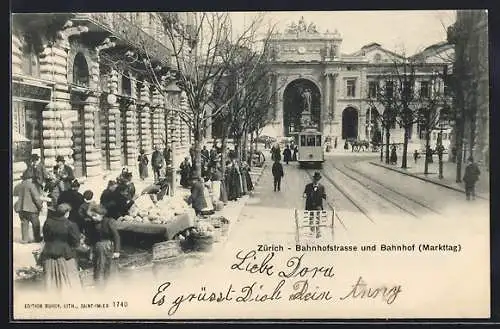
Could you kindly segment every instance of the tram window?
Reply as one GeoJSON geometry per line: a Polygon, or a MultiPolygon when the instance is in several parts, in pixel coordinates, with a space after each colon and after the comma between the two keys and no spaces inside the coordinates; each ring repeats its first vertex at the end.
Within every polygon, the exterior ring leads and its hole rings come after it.
{"type": "Polygon", "coordinates": [[[306,136],[300,136],[300,146],[306,146],[306,136]]]}
{"type": "Polygon", "coordinates": [[[316,146],[321,146],[321,136],[319,135],[317,136],[316,137],[316,146]]]}
{"type": "Polygon", "coordinates": [[[315,146],[315,136],[307,136],[307,146],[315,146]]]}

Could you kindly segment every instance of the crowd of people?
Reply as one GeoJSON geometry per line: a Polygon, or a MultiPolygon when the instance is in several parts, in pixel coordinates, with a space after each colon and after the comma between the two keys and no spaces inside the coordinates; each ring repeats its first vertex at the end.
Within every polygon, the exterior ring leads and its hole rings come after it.
{"type": "MultiPolygon", "coordinates": [[[[94,197],[94,193],[90,190],[80,191],[81,184],[75,177],[74,172],[62,156],[58,156],[53,170],[47,170],[37,154],[33,154],[21,178],[21,182],[14,189],[14,196],[18,197],[13,209],[19,216],[21,223],[21,243],[43,243],[38,259],[39,263],[43,268],[46,287],[62,291],[81,287],[79,276],[79,261],[82,255],[92,263],[94,272],[94,281],[99,285],[104,285],[116,267],[115,261],[120,255],[120,237],[114,220],[127,214],[138,196],[133,180],[133,174],[125,167],[115,180],[110,180],[97,201],[94,197]],[[40,216],[45,205],[47,209],[47,217],[42,229],[40,223],[40,216]],[[30,240],[29,227],[31,223],[34,238],[30,240]]],[[[221,207],[229,201],[234,201],[253,190],[249,163],[238,160],[234,150],[229,150],[224,174],[222,170],[221,148],[214,145],[210,151],[204,146],[201,152],[201,176],[196,175],[193,149],[189,150],[191,157],[186,157],[180,166],[181,185],[192,192],[186,201],[193,207],[197,216],[213,212],[215,208],[221,207]]],[[[140,194],[154,192],[163,196],[168,191],[170,182],[167,178],[165,168],[172,165],[171,149],[165,148],[162,153],[157,145],[149,158],[142,149],[138,158],[138,176],[142,181],[149,176],[148,168],[150,164],[154,177],[154,183],[140,194]]]]}

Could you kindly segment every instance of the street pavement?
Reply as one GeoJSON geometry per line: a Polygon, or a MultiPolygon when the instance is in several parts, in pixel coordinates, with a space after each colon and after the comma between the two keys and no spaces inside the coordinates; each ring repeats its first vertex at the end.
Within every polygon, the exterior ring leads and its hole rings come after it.
{"type": "MultiPolygon", "coordinates": [[[[396,171],[402,174],[407,174],[429,182],[451,188],[465,193],[464,183],[456,183],[456,163],[445,161],[443,163],[443,179],[439,178],[439,162],[434,158],[434,162],[429,164],[428,169],[428,174],[425,174],[425,162],[422,158],[415,163],[413,159],[409,159],[407,169],[402,169],[400,162],[396,165],[389,165],[376,160],[371,163],[376,166],[382,166],[390,170],[396,171]]],[[[489,179],[489,172],[488,168],[481,166],[480,168],[481,174],[477,183],[476,184],[476,195],[483,198],[489,199],[490,184],[489,179]]],[[[465,168],[467,164],[463,164],[462,169],[462,178],[464,174],[465,168]]]]}
{"type": "MultiPolygon", "coordinates": [[[[283,291],[292,291],[299,281],[308,279],[312,289],[329,289],[339,296],[360,276],[371,282],[398,282],[404,286],[401,300],[390,307],[374,300],[353,301],[342,304],[314,303],[310,305],[289,301],[286,295],[278,305],[272,302],[247,304],[187,303],[172,317],[185,318],[253,318],[350,317],[418,317],[425,310],[426,317],[438,317],[477,316],[484,313],[483,299],[489,297],[489,222],[488,203],[485,199],[466,203],[463,193],[379,167],[372,165],[369,161],[377,161],[379,155],[368,153],[347,155],[345,151],[343,155],[330,154],[321,169],[299,169],[297,162],[283,164],[285,173],[280,192],[274,192],[270,162],[266,167],[252,196],[248,197],[237,207],[227,207],[228,216],[235,216],[226,240],[215,245],[213,250],[202,258],[195,255],[186,259],[179,266],[151,271],[132,271],[113,291],[117,299],[150,303],[155,283],[172,282],[169,298],[190,292],[217,291],[231,285],[236,292],[245,284],[256,282],[255,293],[271,292],[277,281],[275,271],[289,267],[291,257],[303,254],[303,266],[335,266],[335,279],[305,277],[286,280],[283,291]],[[303,190],[316,170],[321,172],[327,196],[324,206],[330,213],[334,212],[334,234],[327,228],[321,228],[321,235],[317,240],[307,229],[299,233],[298,245],[375,246],[379,249],[381,244],[449,244],[462,246],[460,254],[439,251],[422,253],[405,251],[383,252],[342,251],[328,252],[296,252],[297,243],[294,210],[304,208],[303,190]],[[261,264],[263,258],[274,250],[258,251],[260,246],[283,247],[283,252],[275,251],[269,264],[275,266],[273,275],[260,272],[249,274],[251,265],[236,266],[247,252],[256,252],[247,264],[261,264]],[[467,268],[467,281],[475,285],[464,285],[463,276],[455,275],[467,268]],[[134,298],[127,297],[125,293],[134,291],[134,298]],[[125,292],[123,282],[131,283],[125,292]],[[447,303],[451,306],[444,309],[440,306],[447,303]]],[[[101,314],[92,314],[93,318],[118,315],[122,318],[166,318],[166,308],[143,308],[139,314],[114,310],[101,314]]]]}

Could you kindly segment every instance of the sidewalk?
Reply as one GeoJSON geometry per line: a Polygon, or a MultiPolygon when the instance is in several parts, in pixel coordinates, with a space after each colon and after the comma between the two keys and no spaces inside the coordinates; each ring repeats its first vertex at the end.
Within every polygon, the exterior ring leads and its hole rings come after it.
{"type": "MultiPolygon", "coordinates": [[[[12,236],[13,258],[13,277],[16,278],[15,270],[20,268],[36,266],[32,251],[40,248],[41,244],[37,243],[27,244],[23,244],[19,243],[21,234],[20,229],[20,223],[19,218],[14,211],[14,219],[12,236]]],[[[248,195],[235,202],[229,202],[217,215],[223,216],[229,219],[230,225],[227,236],[218,245],[222,246],[227,238],[230,234],[232,228],[237,221],[243,209],[250,197],[248,195]]],[[[81,185],[81,191],[88,189],[94,191],[94,199],[98,200],[103,189],[102,185],[107,184],[107,180],[116,178],[120,171],[108,173],[97,179],[89,179],[81,185]]],[[[260,178],[266,167],[266,162],[262,168],[252,168],[251,175],[254,186],[258,185],[260,178]]],[[[144,181],[134,182],[134,183],[139,194],[141,189],[152,182],[154,178],[150,177],[144,181]]],[[[183,188],[179,185],[175,193],[189,193],[189,190],[183,188]]]]}
{"type": "MultiPolygon", "coordinates": [[[[370,164],[390,170],[438,185],[457,191],[465,193],[465,189],[463,183],[456,183],[456,164],[451,162],[443,161],[443,179],[438,179],[439,167],[438,160],[434,158],[434,162],[429,164],[427,176],[424,173],[424,159],[419,159],[416,165],[413,159],[408,158],[408,168],[402,170],[400,162],[398,165],[390,165],[376,161],[370,161],[370,164]]],[[[489,169],[480,166],[481,174],[476,185],[476,196],[483,199],[489,200],[490,196],[489,189],[489,169]]],[[[462,177],[466,165],[465,163],[462,168],[462,177]]]]}

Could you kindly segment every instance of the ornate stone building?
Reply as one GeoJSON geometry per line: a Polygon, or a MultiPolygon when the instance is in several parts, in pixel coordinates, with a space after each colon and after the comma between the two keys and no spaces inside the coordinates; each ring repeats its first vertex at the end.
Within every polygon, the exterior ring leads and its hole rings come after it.
{"type": "MultiPolygon", "coordinates": [[[[172,111],[179,108],[189,111],[185,98],[178,88],[169,86],[166,92],[160,93],[150,75],[141,73],[141,52],[146,51],[161,76],[167,76],[172,69],[170,58],[171,51],[157,13],[67,13],[63,14],[13,14],[12,52],[12,135],[31,140],[34,153],[39,153],[48,169],[54,165],[56,156],[61,155],[73,166],[77,177],[97,176],[108,170],[116,170],[124,166],[135,167],[140,148],[151,154],[154,145],[165,146],[175,140],[177,148],[176,152],[185,154],[191,142],[191,135],[187,125],[172,111]]],[[[13,175],[16,180],[26,167],[24,160],[14,153],[13,164],[13,175]]],[[[178,13],[179,19],[186,24],[191,24],[192,15],[178,13]]]]}
{"type": "MultiPolygon", "coordinates": [[[[402,57],[394,52],[384,49],[379,43],[372,43],[351,54],[342,54],[342,37],[338,31],[320,33],[313,23],[307,24],[302,16],[298,23],[292,23],[283,33],[279,33],[272,38],[270,45],[273,61],[272,79],[270,85],[271,93],[275,95],[270,116],[270,123],[266,129],[271,134],[278,136],[289,136],[299,129],[298,115],[302,109],[298,106],[304,93],[312,95],[311,110],[312,118],[323,133],[342,140],[347,139],[361,139],[370,140],[377,129],[376,117],[384,112],[383,107],[378,106],[376,111],[370,110],[370,100],[379,86],[375,84],[380,75],[396,61],[403,61],[402,57]]],[[[437,71],[441,72],[449,60],[443,53],[453,52],[452,46],[443,43],[429,47],[422,52],[413,56],[422,62],[421,71],[417,72],[416,89],[429,85],[431,75],[437,71]]],[[[391,134],[391,142],[403,142],[403,130],[395,126],[391,134]]],[[[411,133],[410,139],[420,145],[422,136],[417,123],[411,133]]]]}

